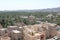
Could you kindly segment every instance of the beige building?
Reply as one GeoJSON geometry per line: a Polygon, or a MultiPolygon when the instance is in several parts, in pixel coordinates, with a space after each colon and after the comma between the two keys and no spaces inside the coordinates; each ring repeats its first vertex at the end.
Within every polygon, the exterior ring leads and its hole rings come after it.
{"type": "Polygon", "coordinates": [[[2,28],[1,30],[0,28],[0,36],[4,36],[6,33],[7,28],[6,30],[6,28],[2,28]]]}
{"type": "Polygon", "coordinates": [[[35,16],[31,15],[27,18],[31,21],[34,21],[35,20],[35,16]]]}
{"type": "Polygon", "coordinates": [[[20,27],[17,29],[23,33],[23,27],[20,27]]]}
{"type": "Polygon", "coordinates": [[[11,40],[10,37],[1,37],[0,40],[11,40]]]}
{"type": "Polygon", "coordinates": [[[7,32],[9,35],[10,37],[11,35],[11,31],[13,30],[17,30],[19,28],[16,26],[8,26],[7,28],[7,32]]]}
{"type": "Polygon", "coordinates": [[[50,23],[46,22],[44,23],[43,24],[43,28],[45,28],[46,32],[47,39],[48,38],[56,36],[57,32],[57,25],[53,23],[50,23]]]}
{"type": "Polygon", "coordinates": [[[11,35],[12,40],[17,40],[20,39],[18,40],[22,39],[22,33],[20,31],[16,30],[12,30],[11,35]]]}
{"type": "Polygon", "coordinates": [[[22,26],[26,25],[22,22],[16,22],[18,23],[14,23],[14,25],[19,27],[22,26]]]}
{"type": "Polygon", "coordinates": [[[39,24],[32,25],[22,26],[24,27],[20,26],[22,27],[14,26],[9,26],[6,28],[1,28],[0,31],[0,40],[46,40],[46,38],[48,38],[53,37],[57,35],[59,38],[60,36],[60,31],[57,31],[57,24],[45,22],[43,22],[39,24]]]}
{"type": "Polygon", "coordinates": [[[32,26],[24,26],[24,30],[23,28],[24,32],[23,30],[24,34],[24,40],[46,40],[46,38],[45,31],[39,31],[38,29],[38,25],[32,25],[34,26],[30,25],[32,26]]]}
{"type": "MultiPolygon", "coordinates": [[[[53,37],[57,35],[57,25],[53,23],[44,22],[40,24],[35,24],[35,25],[28,25],[28,26],[25,26],[23,27],[23,32],[24,32],[24,40],[34,40],[36,38],[40,39],[40,40],[46,40],[46,38],[50,38],[50,37],[53,37]],[[41,35],[43,35],[43,37],[41,35]],[[38,37],[38,36],[40,36],[38,37]],[[41,39],[42,38],[42,39],[41,39]]],[[[37,39],[36,40],[37,40],[37,39]]]]}
{"type": "Polygon", "coordinates": [[[0,36],[0,40],[11,40],[11,39],[8,35],[7,33],[2,36],[0,36]]]}
{"type": "Polygon", "coordinates": [[[18,29],[18,26],[8,26],[7,29],[10,30],[14,30],[18,29]]]}

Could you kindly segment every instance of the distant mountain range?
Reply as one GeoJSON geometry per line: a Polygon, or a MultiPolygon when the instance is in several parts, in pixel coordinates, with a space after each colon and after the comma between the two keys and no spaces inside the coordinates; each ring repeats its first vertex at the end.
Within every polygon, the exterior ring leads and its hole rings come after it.
{"type": "Polygon", "coordinates": [[[46,12],[60,12],[60,7],[56,8],[52,8],[42,9],[39,11],[46,12]]]}
{"type": "Polygon", "coordinates": [[[32,11],[33,12],[37,12],[35,11],[40,12],[60,12],[60,7],[56,7],[58,8],[52,8],[42,9],[30,10],[18,10],[20,11],[31,12],[32,11]]]}
{"type": "MultiPolygon", "coordinates": [[[[12,10],[15,12],[15,11],[20,12],[60,12],[60,7],[56,7],[58,8],[53,8],[41,9],[29,10],[14,10],[16,11],[12,10]]],[[[5,12],[8,12],[8,10],[5,10],[5,12]]],[[[11,10],[10,12],[12,12],[11,10]]],[[[1,11],[0,10],[0,12],[1,12],[1,11]]]]}

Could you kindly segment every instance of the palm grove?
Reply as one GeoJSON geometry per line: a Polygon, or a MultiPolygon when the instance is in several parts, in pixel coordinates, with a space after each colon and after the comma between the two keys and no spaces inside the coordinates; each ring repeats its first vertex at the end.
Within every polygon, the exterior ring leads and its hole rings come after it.
{"type": "Polygon", "coordinates": [[[0,24],[5,28],[10,25],[14,25],[14,23],[18,23],[18,22],[22,23],[22,22],[26,25],[32,25],[37,24],[36,20],[37,22],[36,18],[41,18],[42,19],[38,21],[45,21],[57,23],[59,26],[60,24],[60,15],[58,15],[58,17],[52,17],[50,19],[46,17],[48,14],[53,14],[53,16],[57,16],[56,15],[58,12],[29,12],[19,11],[21,12],[17,11],[0,11],[0,24]],[[26,18],[20,18],[21,14],[22,16],[26,16],[30,17],[28,16],[32,15],[36,17],[33,21],[32,20],[31,22],[29,18],[24,19],[26,18]],[[57,20],[55,21],[54,22],[54,18],[57,20]]]}

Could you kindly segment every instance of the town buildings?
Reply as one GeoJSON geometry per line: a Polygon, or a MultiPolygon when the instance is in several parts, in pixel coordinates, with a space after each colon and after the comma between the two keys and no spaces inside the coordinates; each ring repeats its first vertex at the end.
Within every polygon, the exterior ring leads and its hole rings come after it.
{"type": "MultiPolygon", "coordinates": [[[[53,38],[59,37],[57,38],[60,38],[60,31],[58,30],[56,29],[58,29],[58,25],[54,23],[45,22],[41,22],[40,24],[31,25],[19,26],[21,27],[17,26],[9,26],[6,28],[0,28],[0,40],[48,40],[46,39],[50,40],[48,39],[53,38]],[[56,37],[55,37],[55,36],[56,36],[56,37]]],[[[51,39],[51,40],[52,40],[53,39],[51,39]]]]}

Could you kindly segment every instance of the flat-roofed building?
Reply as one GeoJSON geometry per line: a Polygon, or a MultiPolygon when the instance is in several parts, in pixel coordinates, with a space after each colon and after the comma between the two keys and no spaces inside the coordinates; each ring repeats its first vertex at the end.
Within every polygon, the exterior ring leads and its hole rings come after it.
{"type": "Polygon", "coordinates": [[[1,37],[0,40],[11,40],[10,37],[6,36],[5,37],[1,37]]]}
{"type": "Polygon", "coordinates": [[[18,30],[22,32],[23,32],[23,27],[19,27],[18,30]]]}
{"type": "Polygon", "coordinates": [[[8,30],[6,28],[2,28],[1,30],[0,28],[0,36],[4,36],[2,35],[6,34],[6,30],[8,30]]]}
{"type": "Polygon", "coordinates": [[[27,16],[20,16],[20,18],[28,19],[27,18],[29,17],[27,16]]]}
{"type": "Polygon", "coordinates": [[[32,35],[28,34],[25,34],[24,39],[25,40],[46,40],[45,35],[41,33],[35,33],[33,34],[32,32],[32,35]]]}
{"type": "Polygon", "coordinates": [[[7,29],[10,30],[15,30],[19,28],[16,26],[8,26],[7,29]]]}
{"type": "Polygon", "coordinates": [[[9,35],[10,37],[11,35],[11,31],[13,30],[17,30],[19,28],[16,26],[8,26],[7,28],[7,32],[9,35]]]}
{"type": "Polygon", "coordinates": [[[22,33],[20,31],[16,30],[12,30],[11,35],[12,40],[18,40],[22,39],[22,33]]]}
{"type": "Polygon", "coordinates": [[[7,33],[2,36],[0,36],[0,40],[11,40],[11,39],[8,35],[7,33]]]}
{"type": "Polygon", "coordinates": [[[29,17],[30,20],[35,19],[35,16],[31,15],[29,17]]]}
{"type": "Polygon", "coordinates": [[[43,27],[42,25],[43,29],[45,29],[47,38],[53,37],[56,36],[57,32],[57,24],[45,22],[44,24],[43,22],[43,27]]]}
{"type": "Polygon", "coordinates": [[[22,26],[26,25],[22,22],[16,22],[18,23],[14,23],[14,25],[19,27],[22,26]]]}
{"type": "Polygon", "coordinates": [[[30,25],[28,26],[24,26],[23,30],[24,34],[23,32],[24,36],[24,40],[46,40],[46,38],[45,31],[38,31],[38,29],[39,25],[30,25]]]}

